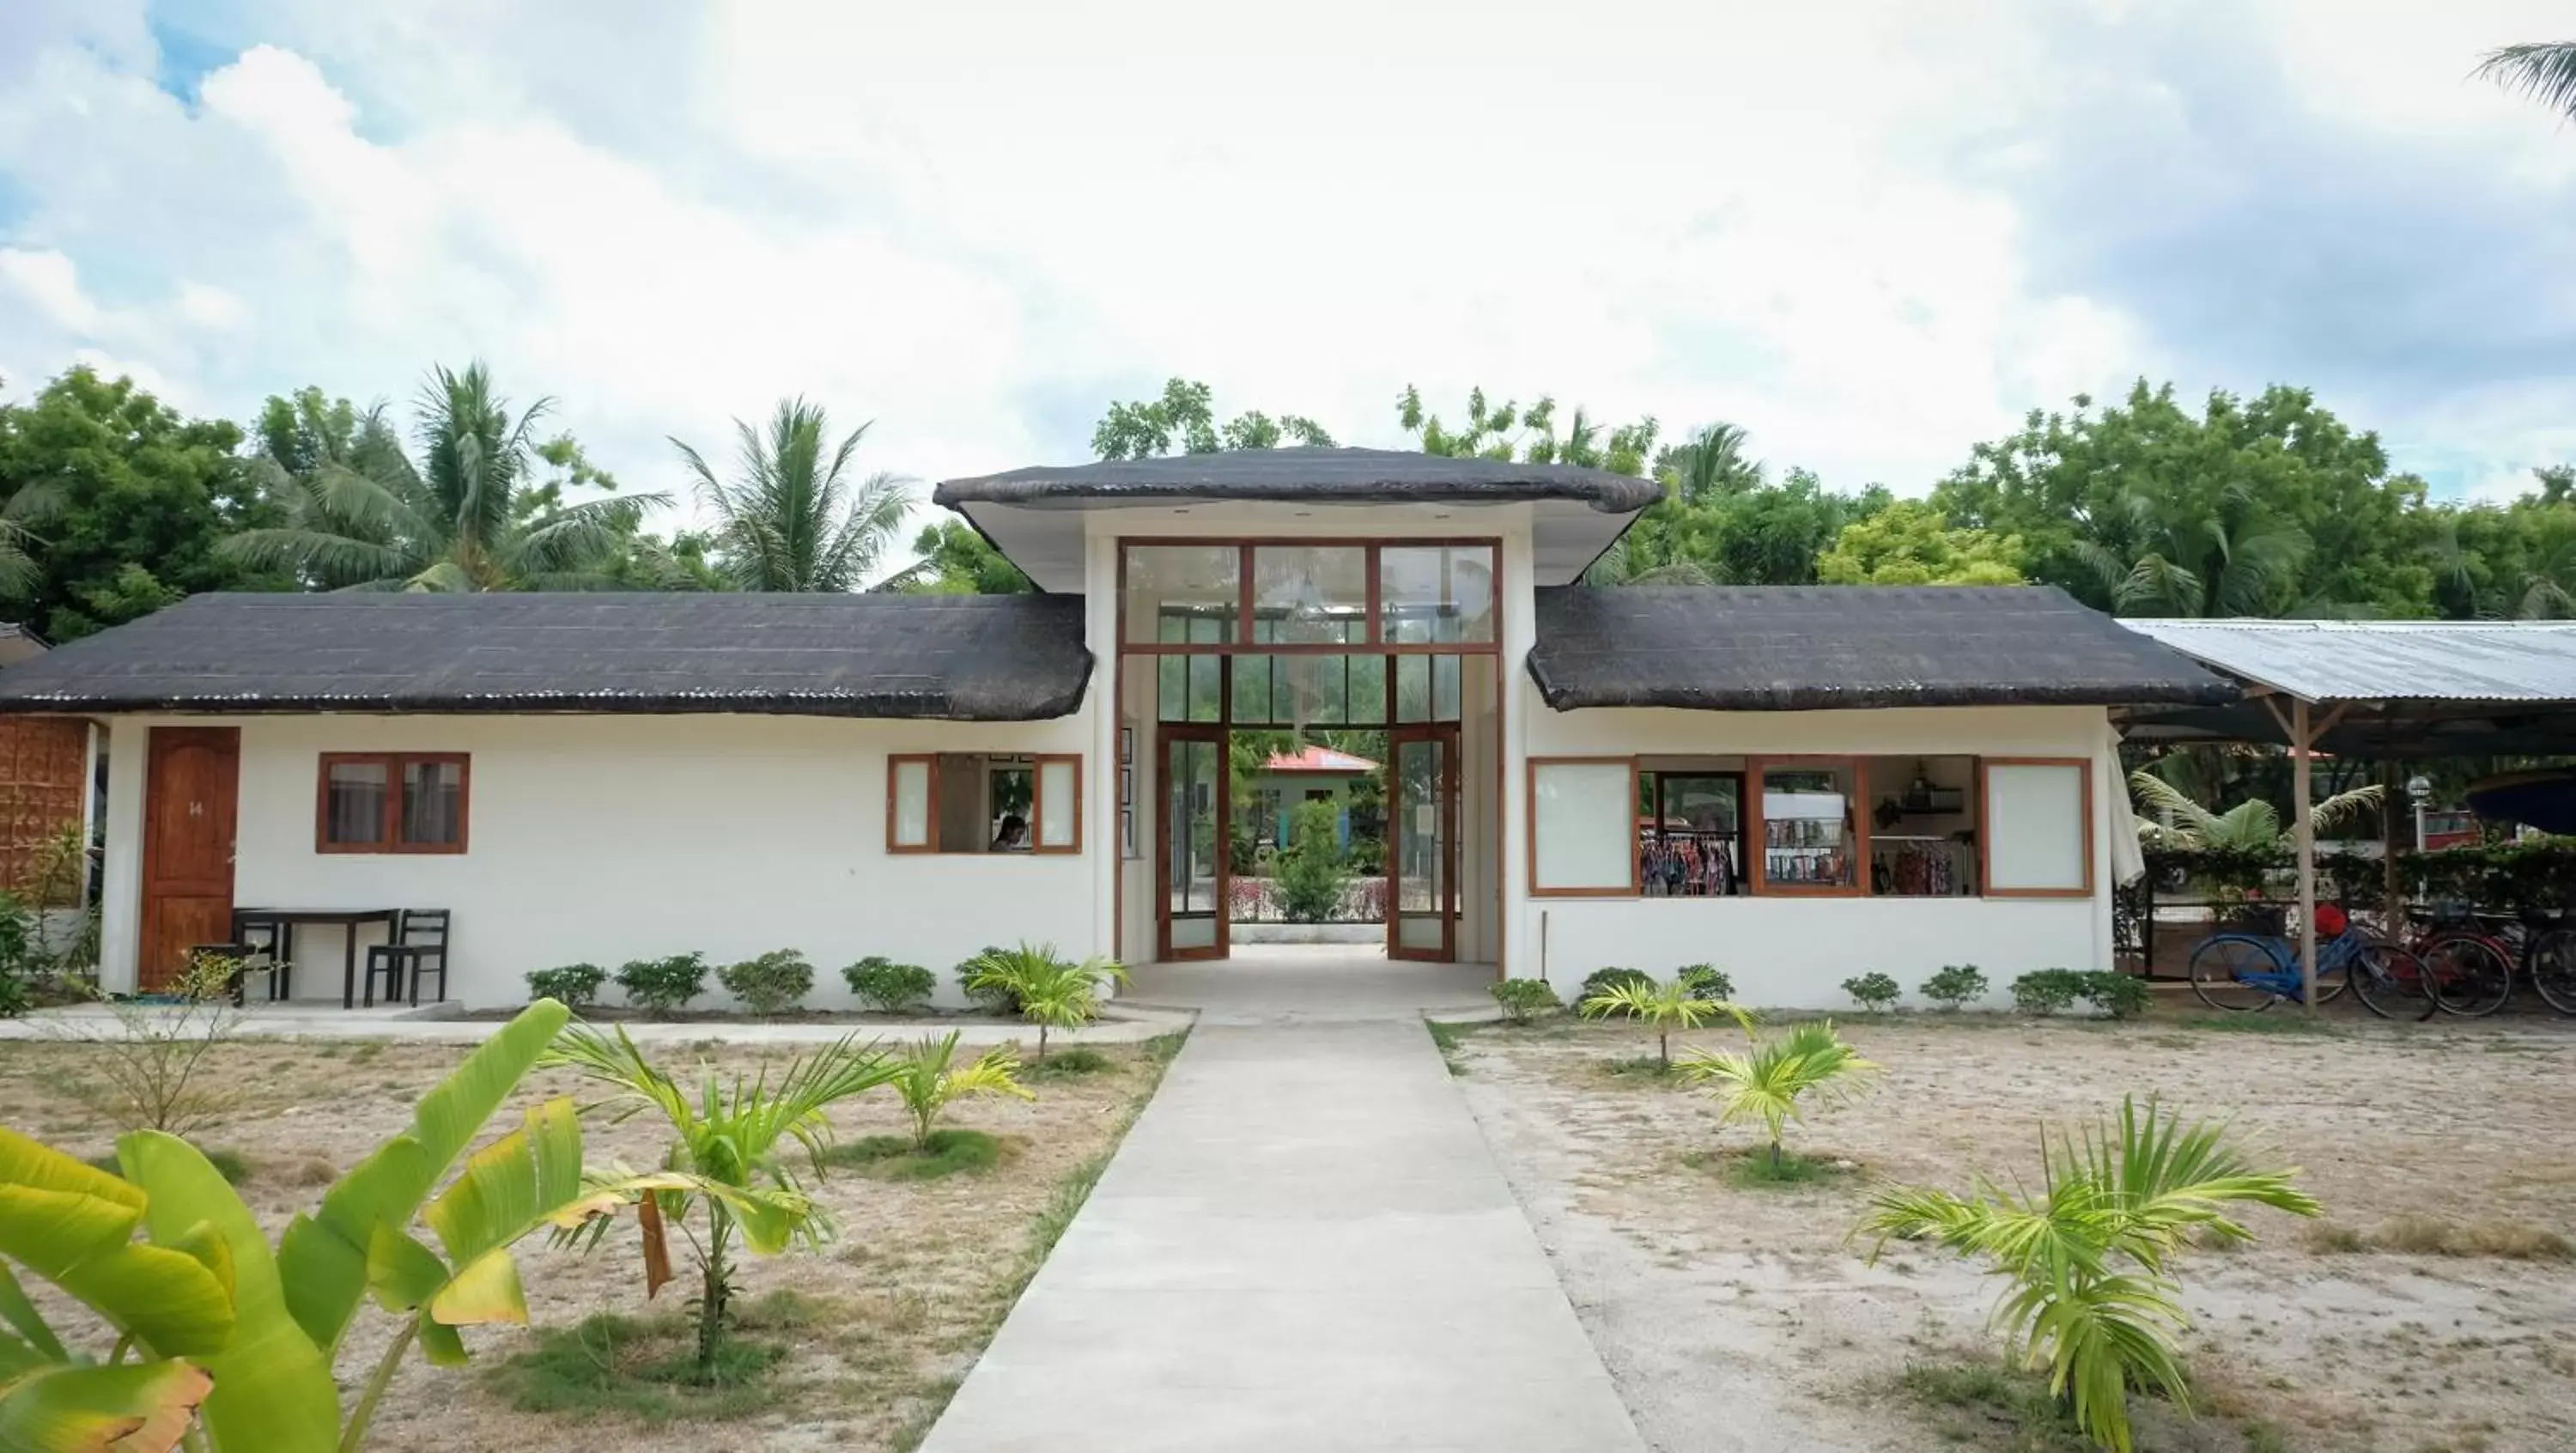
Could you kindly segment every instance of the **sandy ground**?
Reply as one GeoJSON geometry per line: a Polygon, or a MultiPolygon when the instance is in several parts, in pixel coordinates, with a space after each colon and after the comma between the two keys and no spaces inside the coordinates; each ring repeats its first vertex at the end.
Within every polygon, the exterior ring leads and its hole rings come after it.
{"type": "MultiPolygon", "coordinates": [[[[489,1371],[531,1335],[513,1328],[468,1334],[476,1367],[449,1372],[412,1360],[381,1407],[367,1446],[378,1453],[566,1446],[604,1432],[623,1450],[886,1449],[937,1405],[977,1355],[1015,1296],[1031,1222],[1069,1173],[1108,1148],[1153,1078],[1141,1049],[1107,1048],[1112,1070],[1040,1082],[1036,1102],[985,1098],[957,1107],[946,1122],[1004,1136],[1005,1157],[992,1171],[912,1184],[835,1171],[817,1190],[841,1227],[825,1249],[744,1263],[740,1284],[746,1301],[783,1287],[802,1294],[802,1326],[763,1334],[792,1348],[759,1415],[647,1427],[622,1420],[515,1412],[489,1387],[489,1371]]],[[[464,1046],[370,1043],[235,1044],[218,1051],[213,1069],[241,1091],[240,1107],[191,1139],[248,1158],[242,1196],[273,1231],[318,1200],[322,1186],[408,1122],[414,1098],[463,1057],[464,1046]]],[[[531,1240],[521,1245],[523,1278],[536,1327],[567,1327],[596,1311],[679,1310],[694,1289],[690,1267],[647,1308],[635,1229],[625,1221],[590,1255],[531,1240]]],[[[112,1153],[113,1134],[60,1090],[93,1050],[69,1044],[0,1043],[0,1121],[83,1157],[112,1153]]],[[[651,1118],[613,1125],[596,1116],[585,1124],[587,1160],[656,1163],[666,1138],[651,1118]]],[[[905,1130],[900,1107],[883,1091],[837,1107],[830,1117],[839,1138],[905,1130]]],[[[345,1388],[376,1358],[395,1323],[370,1305],[344,1346],[339,1366],[345,1388]]],[[[569,1073],[535,1075],[493,1127],[515,1127],[520,1106],[550,1094],[597,1098],[569,1073]]],[[[785,1062],[786,1052],[702,1045],[701,1052],[725,1074],[785,1062]]]]}
{"type": "MultiPolygon", "coordinates": [[[[1723,1177],[1728,1154],[1758,1143],[1757,1129],[1717,1125],[1717,1105],[1695,1092],[1605,1071],[1607,1061],[1653,1050],[1650,1035],[1560,1021],[1529,1030],[1481,1029],[1464,1040],[1462,1086],[1650,1443],[1661,1449],[1894,1453],[1958,1441],[2006,1446],[1894,1387],[1908,1362],[1979,1357],[1996,1282],[1940,1254],[1898,1245],[1873,1268],[1847,1236],[1879,1179],[1965,1187],[1972,1171],[2033,1177],[2042,1120],[2069,1123],[2150,1091],[2190,1113],[2225,1116],[2322,1200],[2331,1232],[2274,1211],[2254,1213],[2255,1247],[2188,1257],[2189,1360],[2211,1416],[2187,1425],[2149,1409],[2142,1446],[2165,1450],[2560,1450],[2576,1447],[2576,1265],[2564,1259],[2327,1250],[2347,1232],[2387,1236],[2391,1217],[2424,1214],[2465,1235],[2576,1237],[2576,1023],[2530,1018],[2381,1029],[2346,1021],[2330,1036],[2220,1032],[2181,1016],[2120,1025],[1970,1018],[1843,1021],[1849,1038],[1886,1069],[1870,1093],[1789,1130],[1791,1149],[1854,1162],[1848,1176],[1795,1187],[1736,1188],[1723,1177]]],[[[1713,1046],[1735,1040],[1732,1029],[1686,1037],[1713,1046]]]]}

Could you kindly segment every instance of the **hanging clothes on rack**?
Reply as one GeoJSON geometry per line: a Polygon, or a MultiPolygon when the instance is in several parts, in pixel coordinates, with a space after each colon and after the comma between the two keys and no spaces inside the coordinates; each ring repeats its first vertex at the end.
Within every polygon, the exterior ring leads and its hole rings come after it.
{"type": "Polygon", "coordinates": [[[1874,842],[1872,871],[1873,891],[1882,896],[1959,896],[1966,890],[1960,855],[1954,842],[1874,842]]]}
{"type": "Polygon", "coordinates": [[[1733,833],[1686,830],[1648,830],[1640,833],[1640,868],[1645,897],[1728,896],[1738,891],[1733,833]]]}

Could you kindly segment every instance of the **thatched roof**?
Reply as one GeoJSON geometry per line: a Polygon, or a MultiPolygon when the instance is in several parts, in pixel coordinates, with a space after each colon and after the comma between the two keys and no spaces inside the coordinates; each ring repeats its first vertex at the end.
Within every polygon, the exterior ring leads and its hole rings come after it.
{"type": "Polygon", "coordinates": [[[1080,597],[702,593],[426,594],[203,594],[0,673],[0,713],[175,711],[197,713],[363,712],[696,714],[736,713],[1019,721],[1062,716],[1079,709],[1091,668],[1080,597]]]}
{"type": "Polygon", "coordinates": [[[1121,497],[1374,504],[1399,503],[1490,503],[1533,500],[1571,500],[1610,515],[1639,511],[1662,497],[1656,482],[1598,469],[1371,449],[1291,447],[1025,468],[994,475],[946,480],[936,487],[933,500],[950,508],[985,502],[1022,507],[1072,506],[1121,497]]]}
{"type": "Polygon", "coordinates": [[[1964,705],[2218,703],[2235,700],[2238,689],[2186,658],[2084,606],[2053,587],[1558,587],[1537,592],[1537,639],[1527,667],[1550,707],[1654,706],[1737,711],[1964,705]]]}

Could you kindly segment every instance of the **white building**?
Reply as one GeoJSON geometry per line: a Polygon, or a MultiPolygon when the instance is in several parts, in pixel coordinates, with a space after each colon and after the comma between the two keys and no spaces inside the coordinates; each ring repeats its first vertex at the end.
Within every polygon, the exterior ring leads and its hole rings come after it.
{"type": "Polygon", "coordinates": [[[2232,700],[2231,686],[2051,589],[1581,588],[1574,580],[1658,494],[1654,483],[1592,470],[1360,450],[1293,449],[1019,471],[938,489],[1047,593],[1014,597],[641,595],[203,595],[0,676],[0,712],[92,717],[110,730],[102,971],[111,989],[158,983],[193,945],[235,941],[243,918],[296,914],[294,998],[364,993],[345,934],[379,942],[395,909],[451,912],[449,997],[480,1007],[520,1001],[528,970],[703,950],[715,963],[791,946],[818,965],[817,1005],[847,1003],[836,968],[870,954],[947,970],[983,945],[1028,940],[1135,961],[1225,957],[1232,937],[1230,733],[1368,732],[1385,767],[1385,949],[1394,958],[1477,963],[1571,989],[1597,967],[1719,965],[1753,1005],[1834,1007],[1848,975],[1882,969],[1910,988],[1944,964],[1979,963],[1998,987],[2030,968],[2110,966],[2112,833],[2124,818],[2109,707],[2232,700]]]}

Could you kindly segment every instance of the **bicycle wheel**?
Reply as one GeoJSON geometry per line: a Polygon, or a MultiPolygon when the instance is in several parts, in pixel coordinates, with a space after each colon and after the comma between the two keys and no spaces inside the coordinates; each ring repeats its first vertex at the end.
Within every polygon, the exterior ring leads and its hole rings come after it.
{"type": "Polygon", "coordinates": [[[2528,967],[2533,985],[2544,1002],[2561,1014],[2576,1015],[2576,929],[2556,929],[2540,936],[2531,946],[2528,967]]]}
{"type": "Polygon", "coordinates": [[[2434,938],[2418,951],[2429,973],[2434,1000],[2442,1010],[2468,1018],[2494,1013],[2510,996],[2512,984],[2512,960],[2491,942],[2479,936],[2464,933],[2434,938]]]}
{"type": "Polygon", "coordinates": [[[2213,1008],[2238,1012],[2264,1010],[2279,997],[2265,984],[2277,981],[2282,966],[2274,955],[2260,940],[2239,936],[2224,936],[2207,939],[2194,950],[2189,965],[2190,984],[2196,996],[2213,1008]]]}
{"type": "Polygon", "coordinates": [[[2437,1007],[2428,973],[2422,961],[2403,947],[2383,941],[2372,941],[2354,949],[2345,962],[2345,975],[2361,1003],[2375,1015],[2390,1019],[2422,1020],[2430,1017],[2437,1007]]]}

